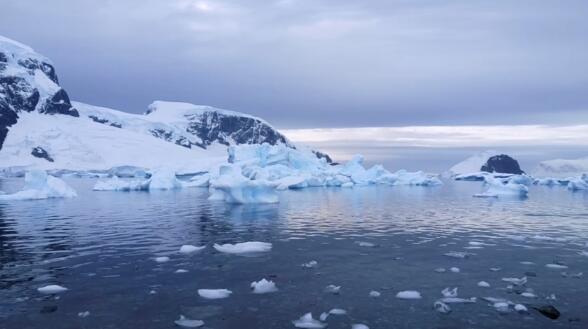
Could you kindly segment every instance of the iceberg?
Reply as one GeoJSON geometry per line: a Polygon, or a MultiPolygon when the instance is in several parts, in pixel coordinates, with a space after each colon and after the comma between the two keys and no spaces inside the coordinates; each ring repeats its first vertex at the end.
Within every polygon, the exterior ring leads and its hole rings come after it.
{"type": "Polygon", "coordinates": [[[176,172],[168,168],[161,168],[152,172],[151,176],[148,182],[149,190],[169,190],[182,188],[182,183],[176,177],[176,172]]]}
{"type": "Polygon", "coordinates": [[[244,176],[240,172],[240,168],[230,165],[224,165],[219,168],[219,175],[216,179],[211,179],[210,184],[211,195],[208,200],[217,200],[224,201],[228,203],[244,204],[249,203],[277,203],[279,200],[273,185],[264,180],[251,180],[244,176]]]}
{"type": "Polygon", "coordinates": [[[274,282],[273,281],[269,281],[264,278],[262,280],[255,282],[255,281],[251,283],[251,288],[253,289],[253,293],[258,294],[262,294],[275,292],[278,290],[274,282]]]}
{"type": "Polygon", "coordinates": [[[12,194],[0,194],[0,201],[5,200],[35,200],[53,198],[70,198],[78,196],[75,190],[62,180],[53,176],[49,175],[44,171],[40,170],[32,170],[25,173],[25,182],[23,190],[12,194]]]}
{"type": "Polygon", "coordinates": [[[234,254],[243,254],[252,253],[269,252],[272,248],[272,244],[264,242],[250,241],[252,242],[248,242],[233,244],[222,244],[224,245],[214,244],[214,247],[217,251],[225,253],[234,254]]]}
{"type": "Polygon", "coordinates": [[[574,178],[570,180],[567,186],[568,190],[574,191],[583,190],[588,190],[588,174],[584,174],[580,177],[574,178]]]}
{"type": "Polygon", "coordinates": [[[199,296],[203,298],[210,299],[221,299],[229,297],[232,293],[232,291],[225,289],[199,289],[198,292],[199,296]]]}
{"type": "Polygon", "coordinates": [[[126,180],[120,179],[117,175],[107,179],[102,180],[98,180],[95,184],[93,188],[94,191],[122,191],[126,192],[131,191],[146,191],[149,189],[148,180],[126,180]]]}
{"type": "Polygon", "coordinates": [[[486,184],[488,187],[486,191],[480,194],[475,194],[474,197],[492,197],[496,198],[501,196],[520,197],[526,197],[528,193],[528,189],[527,186],[509,181],[505,182],[499,179],[491,177],[486,177],[485,180],[486,184]]]}
{"type": "Polygon", "coordinates": [[[182,245],[179,250],[180,253],[185,254],[189,254],[202,250],[206,248],[206,246],[201,246],[199,247],[191,245],[182,245]]]}

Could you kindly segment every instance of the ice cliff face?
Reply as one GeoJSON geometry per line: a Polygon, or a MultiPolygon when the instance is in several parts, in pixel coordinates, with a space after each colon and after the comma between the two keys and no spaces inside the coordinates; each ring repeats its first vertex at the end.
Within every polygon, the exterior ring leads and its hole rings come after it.
{"type": "Polygon", "coordinates": [[[20,112],[36,112],[51,115],[58,114],[78,117],[79,113],[73,107],[65,90],[59,86],[58,79],[51,61],[39,54],[29,47],[7,38],[0,36],[0,149],[1,149],[10,127],[17,123],[20,112]]]}

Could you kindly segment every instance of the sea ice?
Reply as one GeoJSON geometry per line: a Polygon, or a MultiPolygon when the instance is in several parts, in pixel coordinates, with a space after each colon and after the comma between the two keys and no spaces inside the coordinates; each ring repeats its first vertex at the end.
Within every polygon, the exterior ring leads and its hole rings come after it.
{"type": "Polygon", "coordinates": [[[570,180],[567,186],[568,189],[572,191],[584,190],[588,190],[588,174],[584,174],[580,177],[574,178],[570,180]]]}
{"type": "Polygon", "coordinates": [[[441,292],[444,297],[457,297],[458,293],[458,288],[456,287],[452,289],[451,289],[448,287],[444,289],[441,292]]]}
{"type": "Polygon", "coordinates": [[[40,293],[45,294],[55,294],[67,291],[69,289],[59,285],[46,285],[48,286],[41,287],[37,289],[40,293]]]}
{"type": "Polygon", "coordinates": [[[507,302],[497,302],[493,304],[493,306],[497,311],[501,313],[505,313],[509,312],[509,305],[511,305],[507,302]]]}
{"type": "Polygon", "coordinates": [[[559,264],[552,263],[544,265],[548,268],[553,269],[567,269],[568,267],[569,266],[559,264]]]}
{"type": "Polygon", "coordinates": [[[502,278],[502,281],[506,282],[511,283],[518,286],[526,284],[528,282],[528,278],[525,276],[526,277],[518,278],[514,278],[510,277],[506,278],[502,278]]]}
{"type": "Polygon", "coordinates": [[[263,279],[257,282],[252,282],[251,285],[252,290],[253,288],[253,293],[258,294],[262,294],[275,292],[278,290],[274,282],[273,281],[269,281],[264,278],[263,279]]]}
{"type": "Polygon", "coordinates": [[[480,287],[482,287],[486,288],[490,287],[490,284],[488,282],[484,281],[479,281],[477,285],[480,287]]]}
{"type": "Polygon", "coordinates": [[[451,266],[450,271],[454,273],[458,273],[460,272],[460,268],[456,267],[452,267],[451,266]]]}
{"type": "Polygon", "coordinates": [[[433,306],[433,307],[436,311],[440,313],[447,314],[451,313],[452,310],[451,310],[450,306],[441,301],[436,301],[433,306]]]}
{"type": "Polygon", "coordinates": [[[169,257],[165,256],[158,256],[160,257],[155,257],[154,260],[158,263],[162,263],[167,262],[171,259],[169,257]]]}
{"type": "Polygon", "coordinates": [[[60,179],[47,174],[45,171],[39,170],[32,170],[25,173],[25,182],[23,190],[12,194],[4,194],[0,195],[0,200],[35,200],[53,198],[69,198],[76,197],[77,195],[76,191],[60,179]]]}
{"type": "Polygon", "coordinates": [[[224,244],[220,245],[215,243],[213,247],[218,251],[223,253],[236,254],[244,254],[265,252],[269,252],[272,248],[272,244],[264,242],[250,241],[252,242],[247,242],[232,244],[224,244]]]}
{"type": "Polygon", "coordinates": [[[381,293],[377,291],[370,291],[369,296],[372,297],[376,298],[381,296],[381,293]]]}
{"type": "Polygon", "coordinates": [[[205,249],[206,246],[200,246],[186,245],[182,245],[179,250],[180,253],[184,254],[188,254],[192,253],[205,249]]]}
{"type": "Polygon", "coordinates": [[[312,313],[307,313],[301,317],[297,320],[293,321],[294,326],[298,328],[311,329],[319,329],[324,328],[328,325],[327,324],[315,319],[312,317],[312,313]]]}
{"type": "Polygon", "coordinates": [[[343,315],[347,314],[347,311],[343,309],[337,308],[333,308],[327,313],[334,315],[343,315]]]}
{"type": "Polygon", "coordinates": [[[182,315],[181,314],[179,319],[174,321],[175,324],[182,327],[191,328],[195,328],[200,327],[204,325],[204,321],[200,320],[195,320],[189,319],[182,315]]]}
{"type": "Polygon", "coordinates": [[[521,304],[515,304],[514,307],[515,311],[519,312],[520,313],[526,313],[528,312],[528,308],[525,306],[521,304]]]}
{"type": "Polygon", "coordinates": [[[537,298],[537,295],[533,294],[535,293],[529,292],[524,292],[520,294],[522,295],[521,296],[529,298],[537,298]]]}
{"type": "Polygon", "coordinates": [[[475,254],[467,252],[450,251],[450,252],[445,253],[444,256],[455,258],[463,259],[468,258],[472,255],[476,255],[475,254]]]}
{"type": "Polygon", "coordinates": [[[416,291],[409,290],[407,291],[401,291],[396,294],[396,297],[400,299],[420,299],[422,298],[420,292],[416,291]]]}
{"type": "Polygon", "coordinates": [[[232,293],[232,291],[225,289],[198,289],[198,293],[200,297],[208,299],[220,299],[229,297],[232,293]]]}

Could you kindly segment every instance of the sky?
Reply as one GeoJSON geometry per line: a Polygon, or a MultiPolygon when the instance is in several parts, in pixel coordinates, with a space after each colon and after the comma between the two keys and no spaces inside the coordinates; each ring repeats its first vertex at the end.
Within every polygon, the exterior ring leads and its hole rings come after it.
{"type": "MultiPolygon", "coordinates": [[[[141,114],[153,100],[174,100],[214,106],[249,113],[265,119],[294,139],[325,146],[332,151],[341,143],[371,141],[375,135],[368,127],[424,127],[434,145],[422,145],[424,130],[417,136],[404,130],[377,130],[379,147],[470,147],[450,135],[457,130],[470,134],[482,125],[486,134],[509,134],[507,146],[526,146],[517,127],[543,141],[564,140],[557,145],[586,148],[580,139],[561,138],[559,127],[572,130],[588,123],[588,19],[588,1],[582,0],[459,0],[263,0],[2,0],[0,15],[0,34],[29,45],[53,60],[62,85],[74,100],[141,114]],[[398,133],[410,135],[398,146],[398,133]],[[544,127],[533,130],[529,126],[544,127]]],[[[477,138],[482,147],[503,143],[477,138]]]]}

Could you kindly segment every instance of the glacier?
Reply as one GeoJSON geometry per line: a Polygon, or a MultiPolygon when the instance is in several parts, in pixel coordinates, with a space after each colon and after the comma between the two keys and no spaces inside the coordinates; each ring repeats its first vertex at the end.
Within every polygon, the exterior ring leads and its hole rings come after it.
{"type": "Polygon", "coordinates": [[[77,197],[77,192],[61,179],[47,174],[45,171],[39,170],[31,170],[26,173],[24,181],[24,187],[21,191],[11,194],[0,194],[0,201],[5,200],[35,200],[53,198],[68,198],[77,197]]]}

